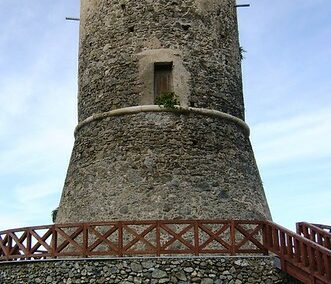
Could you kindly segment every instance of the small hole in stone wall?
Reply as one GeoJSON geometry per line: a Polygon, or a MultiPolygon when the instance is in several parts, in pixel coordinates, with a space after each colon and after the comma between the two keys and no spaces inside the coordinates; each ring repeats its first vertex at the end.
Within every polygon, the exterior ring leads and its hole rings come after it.
{"type": "Polygon", "coordinates": [[[126,9],[126,5],[125,4],[121,4],[121,9],[124,11],[126,9]]]}
{"type": "Polygon", "coordinates": [[[189,24],[182,24],[182,27],[184,31],[188,31],[191,25],[189,24]]]}
{"type": "Polygon", "coordinates": [[[221,39],[225,39],[227,37],[223,34],[220,34],[221,39]]]}
{"type": "Polygon", "coordinates": [[[194,102],[190,102],[190,107],[195,107],[195,103],[194,102]]]}
{"type": "Polygon", "coordinates": [[[134,32],[134,26],[132,26],[128,28],[128,30],[130,33],[134,32]]]}

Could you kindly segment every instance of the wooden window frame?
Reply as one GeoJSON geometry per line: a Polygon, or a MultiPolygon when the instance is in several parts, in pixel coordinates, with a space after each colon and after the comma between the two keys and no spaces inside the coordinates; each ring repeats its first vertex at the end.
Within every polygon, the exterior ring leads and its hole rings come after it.
{"type": "Polygon", "coordinates": [[[173,63],[172,61],[170,62],[155,62],[154,65],[154,100],[158,97],[163,93],[167,93],[172,92],[174,91],[173,80],[173,63]]]}

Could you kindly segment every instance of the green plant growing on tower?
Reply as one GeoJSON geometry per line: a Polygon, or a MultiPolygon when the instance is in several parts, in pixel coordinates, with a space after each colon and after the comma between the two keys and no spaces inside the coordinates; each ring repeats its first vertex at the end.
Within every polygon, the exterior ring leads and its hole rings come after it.
{"type": "Polygon", "coordinates": [[[53,223],[55,223],[57,215],[59,208],[58,206],[57,208],[52,211],[51,215],[53,223]]]}
{"type": "Polygon", "coordinates": [[[156,103],[160,106],[162,106],[166,108],[175,108],[176,105],[179,105],[178,95],[177,97],[174,92],[168,92],[166,93],[161,93],[161,95],[156,98],[156,103]]]}
{"type": "Polygon", "coordinates": [[[240,61],[241,60],[245,59],[244,53],[248,52],[241,46],[239,48],[240,57],[240,61]]]}

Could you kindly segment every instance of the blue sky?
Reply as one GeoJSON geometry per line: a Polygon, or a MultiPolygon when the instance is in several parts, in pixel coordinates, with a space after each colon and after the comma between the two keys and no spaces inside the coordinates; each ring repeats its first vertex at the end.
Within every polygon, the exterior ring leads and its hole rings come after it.
{"type": "MultiPolygon", "coordinates": [[[[238,4],[251,3],[251,8],[240,8],[239,19],[241,43],[246,51],[243,67],[246,110],[246,119],[251,128],[251,139],[274,221],[287,227],[294,228],[294,222],[305,220],[311,222],[331,224],[330,204],[331,200],[331,84],[330,79],[331,53],[331,6],[328,0],[279,0],[275,1],[257,0],[237,0],[238,4]]],[[[78,23],[65,21],[65,16],[79,16],[79,0],[0,0],[0,193],[0,229],[51,223],[51,211],[58,205],[73,144],[73,133],[77,120],[77,79],[78,23]]]]}

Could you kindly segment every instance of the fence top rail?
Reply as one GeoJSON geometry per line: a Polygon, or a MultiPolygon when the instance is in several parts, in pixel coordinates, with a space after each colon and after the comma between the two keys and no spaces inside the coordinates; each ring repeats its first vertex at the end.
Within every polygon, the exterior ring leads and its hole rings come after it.
{"type": "Polygon", "coordinates": [[[2,231],[0,231],[0,235],[11,233],[27,231],[36,230],[46,230],[51,228],[55,225],[39,225],[41,226],[28,227],[24,227],[11,229],[7,229],[2,231]]]}
{"type": "Polygon", "coordinates": [[[282,226],[277,224],[270,221],[265,221],[265,223],[274,228],[275,228],[283,233],[287,234],[288,236],[292,237],[297,240],[313,248],[314,249],[318,250],[322,253],[327,255],[327,256],[331,257],[331,250],[328,249],[308,239],[289,230],[282,226]]]}
{"type": "Polygon", "coordinates": [[[44,230],[56,228],[70,228],[77,227],[106,226],[133,225],[152,225],[156,224],[167,225],[176,225],[195,224],[199,225],[200,224],[224,224],[224,225],[232,223],[242,225],[255,225],[264,224],[266,221],[254,220],[231,220],[213,219],[207,220],[198,219],[194,220],[146,220],[140,221],[136,220],[114,221],[85,222],[69,223],[59,224],[45,225],[29,227],[24,227],[4,230],[0,231],[0,235],[5,235],[3,234],[22,232],[34,230],[44,230]]]}
{"type": "Polygon", "coordinates": [[[329,238],[331,237],[331,233],[324,230],[326,229],[331,231],[331,226],[321,225],[308,223],[306,222],[299,222],[298,224],[297,222],[297,227],[305,226],[306,227],[312,229],[316,232],[322,235],[327,238],[329,238]]]}
{"type": "Polygon", "coordinates": [[[331,226],[327,225],[319,224],[310,224],[320,228],[324,230],[329,230],[331,233],[331,226]]]}

